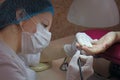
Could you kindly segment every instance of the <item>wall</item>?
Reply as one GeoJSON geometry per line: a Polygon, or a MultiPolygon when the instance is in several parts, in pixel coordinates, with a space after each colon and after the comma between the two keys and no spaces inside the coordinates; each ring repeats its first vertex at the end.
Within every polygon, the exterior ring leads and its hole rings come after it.
{"type": "Polygon", "coordinates": [[[118,6],[119,10],[120,10],[120,0],[115,0],[118,6]]]}
{"type": "MultiPolygon", "coordinates": [[[[53,20],[52,28],[51,29],[52,34],[53,32],[52,39],[52,40],[68,36],[74,34],[79,31],[83,31],[87,29],[88,29],[90,28],[86,28],[81,26],[75,25],[71,23],[68,22],[66,17],[68,12],[68,10],[72,2],[72,0],[52,0],[53,5],[55,9],[55,14],[53,20]]],[[[112,28],[108,28],[106,29],[115,30],[120,30],[119,26],[120,26],[120,25],[118,25],[113,28],[111,27],[112,28]]],[[[120,11],[120,0],[116,0],[117,4],[119,8],[120,11]]]]}

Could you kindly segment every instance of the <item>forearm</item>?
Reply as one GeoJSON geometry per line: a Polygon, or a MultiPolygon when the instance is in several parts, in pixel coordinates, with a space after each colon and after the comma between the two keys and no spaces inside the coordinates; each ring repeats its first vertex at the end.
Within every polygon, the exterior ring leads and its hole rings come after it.
{"type": "Polygon", "coordinates": [[[49,46],[45,49],[43,51],[41,55],[41,60],[39,61],[43,62],[47,62],[57,59],[62,58],[66,56],[66,52],[64,51],[63,47],[65,44],[73,42],[74,36],[70,36],[68,37],[67,37],[60,39],[52,41],[49,46]]]}
{"type": "Polygon", "coordinates": [[[63,48],[64,45],[63,44],[59,44],[53,45],[55,44],[51,44],[45,49],[44,49],[41,55],[40,63],[41,62],[52,62],[50,61],[54,60],[65,57],[66,56],[63,48]]]}

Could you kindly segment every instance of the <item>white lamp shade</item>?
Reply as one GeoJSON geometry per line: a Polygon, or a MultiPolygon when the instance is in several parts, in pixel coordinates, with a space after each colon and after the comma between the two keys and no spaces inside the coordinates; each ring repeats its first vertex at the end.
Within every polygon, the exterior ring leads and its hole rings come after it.
{"type": "Polygon", "coordinates": [[[68,21],[70,21],[72,23],[83,26],[88,27],[99,27],[97,28],[108,27],[113,26],[119,24],[119,13],[118,8],[114,0],[73,0],[73,2],[71,6],[70,5],[70,9],[67,17],[68,21]]]}

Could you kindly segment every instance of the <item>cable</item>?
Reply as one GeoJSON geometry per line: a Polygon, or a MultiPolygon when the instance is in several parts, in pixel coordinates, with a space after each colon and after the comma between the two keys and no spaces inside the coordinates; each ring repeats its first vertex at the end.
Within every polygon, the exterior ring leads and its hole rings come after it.
{"type": "Polygon", "coordinates": [[[63,62],[60,67],[60,70],[65,71],[67,71],[68,65],[67,61],[67,57],[66,56],[63,62]]]}
{"type": "Polygon", "coordinates": [[[79,69],[80,75],[80,80],[83,80],[83,76],[81,66],[81,60],[79,56],[77,63],[78,62],[79,69]]]}

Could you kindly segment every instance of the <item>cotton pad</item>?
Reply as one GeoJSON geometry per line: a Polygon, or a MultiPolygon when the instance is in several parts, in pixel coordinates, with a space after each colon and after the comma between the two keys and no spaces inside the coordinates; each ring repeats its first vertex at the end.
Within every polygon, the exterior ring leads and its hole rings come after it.
{"type": "Polygon", "coordinates": [[[50,65],[47,63],[41,63],[36,66],[32,67],[30,67],[30,68],[35,71],[38,72],[40,72],[46,70],[50,68],[50,65]]]}

